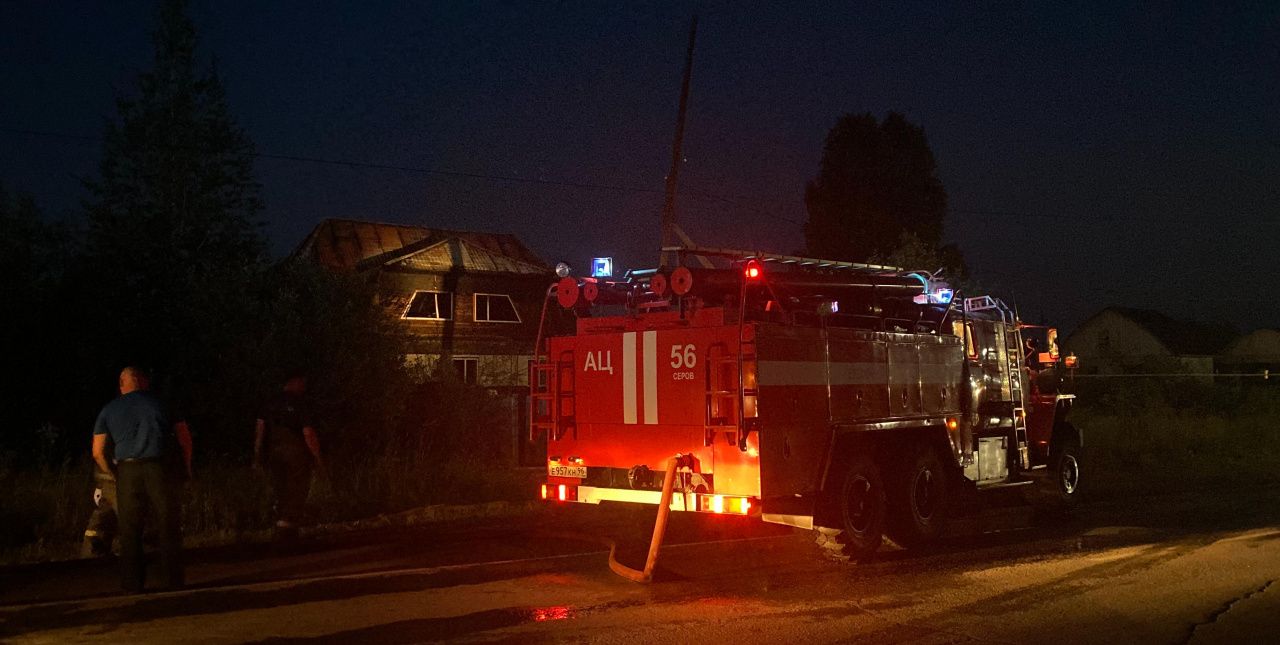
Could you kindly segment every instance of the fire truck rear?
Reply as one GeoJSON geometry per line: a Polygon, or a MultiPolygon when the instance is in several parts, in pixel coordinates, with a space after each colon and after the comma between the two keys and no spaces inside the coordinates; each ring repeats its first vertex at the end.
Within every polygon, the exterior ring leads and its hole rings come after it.
{"type": "Polygon", "coordinates": [[[547,477],[540,494],[550,502],[660,504],[665,476],[674,469],[669,511],[743,515],[810,530],[827,553],[839,559],[863,559],[876,551],[884,536],[909,549],[931,542],[963,499],[994,488],[1036,484],[1056,506],[1071,507],[1079,496],[1081,433],[1066,420],[1073,396],[1062,392],[1055,330],[1021,325],[1014,312],[995,297],[958,295],[933,275],[889,267],[755,253],[704,250],[729,268],[634,271],[619,282],[566,276],[549,291],[548,306],[562,306],[576,314],[575,334],[539,339],[537,359],[530,366],[532,434],[548,439],[547,477]]]}

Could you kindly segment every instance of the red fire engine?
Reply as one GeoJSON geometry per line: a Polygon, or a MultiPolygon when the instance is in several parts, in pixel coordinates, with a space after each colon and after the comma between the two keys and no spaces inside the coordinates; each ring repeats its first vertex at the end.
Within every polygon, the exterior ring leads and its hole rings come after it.
{"type": "Polygon", "coordinates": [[[932,541],[961,497],[990,489],[1039,483],[1059,506],[1072,506],[1079,496],[1081,433],[1065,419],[1074,395],[1061,393],[1056,330],[1027,326],[998,298],[957,294],[931,274],[883,266],[716,249],[681,250],[716,259],[724,268],[631,271],[622,281],[564,276],[547,297],[576,315],[575,334],[540,339],[530,370],[532,435],[546,434],[548,451],[544,500],[579,503],[624,502],[664,506],[672,511],[746,515],[813,531],[819,544],[833,557],[858,560],[876,552],[884,536],[909,549],[932,541]]]}

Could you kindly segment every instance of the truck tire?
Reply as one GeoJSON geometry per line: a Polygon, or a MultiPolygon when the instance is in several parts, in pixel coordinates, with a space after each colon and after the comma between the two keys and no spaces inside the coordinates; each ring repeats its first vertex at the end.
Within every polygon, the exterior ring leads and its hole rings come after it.
{"type": "Polygon", "coordinates": [[[1068,511],[1074,508],[1078,504],[1080,496],[1080,475],[1081,447],[1076,441],[1065,441],[1051,452],[1049,462],[1051,490],[1050,503],[1055,510],[1068,511]]]}
{"type": "Polygon", "coordinates": [[[1025,491],[1024,498],[1035,508],[1037,521],[1050,521],[1059,519],[1077,506],[1081,495],[1080,475],[1082,450],[1078,441],[1069,439],[1052,446],[1042,480],[1025,491]]]}
{"type": "Polygon", "coordinates": [[[889,490],[889,512],[887,530],[889,538],[905,549],[922,549],[938,539],[945,523],[949,501],[948,477],[941,459],[932,445],[924,442],[917,442],[904,452],[896,480],[889,490]]]}
{"type": "Polygon", "coordinates": [[[815,527],[815,541],[828,557],[841,561],[863,561],[870,558],[881,545],[886,515],[886,501],[884,485],[879,468],[866,453],[853,456],[835,499],[831,500],[833,508],[832,518],[837,527],[815,527]]]}

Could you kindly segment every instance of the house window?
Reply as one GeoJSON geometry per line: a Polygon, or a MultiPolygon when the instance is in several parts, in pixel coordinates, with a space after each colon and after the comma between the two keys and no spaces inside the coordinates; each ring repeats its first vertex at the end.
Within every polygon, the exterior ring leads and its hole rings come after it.
{"type": "Polygon", "coordinates": [[[453,357],[452,362],[454,367],[457,371],[458,376],[461,381],[466,384],[477,384],[477,379],[478,357],[453,357]]]}
{"type": "Polygon", "coordinates": [[[476,293],[474,299],[475,321],[480,322],[496,322],[517,323],[521,322],[517,312],[511,299],[508,295],[500,294],[484,294],[476,293]]]}
{"type": "Polygon", "coordinates": [[[416,290],[402,318],[408,319],[446,320],[452,318],[453,301],[452,294],[447,292],[421,291],[416,290]]]}

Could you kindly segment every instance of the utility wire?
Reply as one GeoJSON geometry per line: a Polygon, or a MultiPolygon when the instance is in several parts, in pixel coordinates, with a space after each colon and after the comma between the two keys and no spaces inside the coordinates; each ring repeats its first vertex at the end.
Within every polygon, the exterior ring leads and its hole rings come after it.
{"type": "MultiPolygon", "coordinates": [[[[335,159],[298,155],[283,155],[254,151],[251,156],[262,159],[362,169],[386,170],[445,177],[590,190],[659,195],[665,194],[665,189],[630,185],[533,178],[401,165],[335,159]]],[[[948,212],[955,214],[989,216],[1017,219],[1030,218],[1111,225],[1118,224],[1167,224],[1204,225],[1204,220],[1171,218],[1114,218],[1082,217],[1015,211],[950,208],[948,212]]],[[[695,189],[680,190],[680,195],[719,202],[737,209],[746,210],[771,218],[802,225],[800,221],[761,208],[755,204],[782,201],[781,199],[746,195],[730,195],[695,189]]],[[[0,132],[94,143],[102,143],[104,137],[4,126],[0,126],[0,132]]]]}

